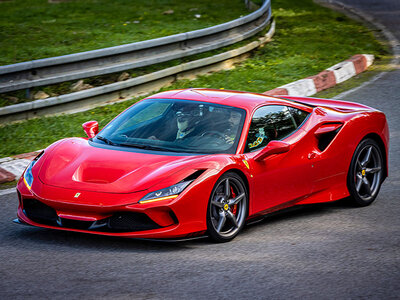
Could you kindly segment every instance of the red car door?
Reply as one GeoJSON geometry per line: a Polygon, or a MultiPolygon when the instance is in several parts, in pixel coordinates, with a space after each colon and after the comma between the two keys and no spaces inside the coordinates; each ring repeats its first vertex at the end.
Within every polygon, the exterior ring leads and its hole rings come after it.
{"type": "Polygon", "coordinates": [[[275,208],[280,208],[300,201],[306,198],[312,191],[314,179],[314,170],[313,161],[309,156],[311,151],[314,137],[300,128],[308,117],[310,113],[295,108],[279,105],[268,105],[257,109],[253,115],[246,143],[244,158],[247,162],[251,174],[252,184],[251,182],[250,192],[252,200],[250,206],[250,214],[256,213],[275,208]],[[273,140],[280,140],[290,145],[290,149],[285,153],[271,155],[261,160],[255,161],[254,157],[258,155],[267,144],[273,140]]]}

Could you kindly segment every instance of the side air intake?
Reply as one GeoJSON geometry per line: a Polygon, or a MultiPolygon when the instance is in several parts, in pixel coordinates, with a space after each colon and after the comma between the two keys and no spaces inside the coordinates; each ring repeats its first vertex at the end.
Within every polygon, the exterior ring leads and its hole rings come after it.
{"type": "Polygon", "coordinates": [[[320,126],[315,132],[315,135],[318,140],[318,147],[321,152],[325,150],[328,147],[335,137],[340,130],[343,125],[343,124],[339,122],[334,122],[336,123],[325,123],[321,125],[320,126]]]}

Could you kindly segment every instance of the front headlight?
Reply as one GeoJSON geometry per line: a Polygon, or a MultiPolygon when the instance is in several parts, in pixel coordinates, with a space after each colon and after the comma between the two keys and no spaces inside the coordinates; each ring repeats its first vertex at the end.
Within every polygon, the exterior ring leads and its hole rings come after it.
{"type": "Polygon", "coordinates": [[[43,155],[44,151],[43,151],[31,161],[24,173],[23,178],[25,184],[30,191],[32,186],[32,185],[34,178],[33,179],[32,169],[33,167],[42,155],[43,155]]]}
{"type": "Polygon", "coordinates": [[[191,181],[184,181],[171,186],[148,194],[140,200],[139,201],[140,204],[146,203],[163,200],[167,200],[174,199],[194,180],[189,180],[191,181]]]}

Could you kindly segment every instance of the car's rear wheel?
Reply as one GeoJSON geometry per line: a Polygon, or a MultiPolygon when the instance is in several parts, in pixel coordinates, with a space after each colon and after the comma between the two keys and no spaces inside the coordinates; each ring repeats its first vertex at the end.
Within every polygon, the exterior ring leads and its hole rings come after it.
{"type": "Polygon", "coordinates": [[[212,191],[208,206],[207,215],[207,227],[209,236],[216,242],[226,242],[232,240],[240,231],[244,226],[248,210],[248,193],[245,184],[240,176],[233,172],[227,172],[218,179],[212,191]]]}
{"type": "Polygon", "coordinates": [[[376,198],[380,189],[383,177],[383,172],[384,168],[383,163],[382,153],[379,146],[373,139],[367,138],[362,141],[357,147],[353,155],[348,175],[347,182],[353,204],[360,206],[366,206],[372,203],[376,198]]]}

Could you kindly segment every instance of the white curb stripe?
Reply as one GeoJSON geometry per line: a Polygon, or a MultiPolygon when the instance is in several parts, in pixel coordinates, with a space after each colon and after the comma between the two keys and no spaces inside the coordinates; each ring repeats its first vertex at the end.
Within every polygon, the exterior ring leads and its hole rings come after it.
{"type": "Polygon", "coordinates": [[[317,91],[313,80],[311,79],[302,79],[285,85],[280,87],[285,89],[288,91],[288,95],[293,96],[307,96],[315,94],[317,91]]]}
{"type": "Polygon", "coordinates": [[[0,158],[0,164],[5,162],[13,160],[13,158],[9,157],[3,157],[5,158],[0,158]]]}
{"type": "Polygon", "coordinates": [[[15,160],[7,162],[0,164],[0,167],[9,172],[15,175],[17,179],[20,177],[25,169],[31,161],[32,160],[24,159],[18,159],[16,160],[15,160]]]}
{"type": "Polygon", "coordinates": [[[337,84],[347,80],[352,77],[356,75],[356,71],[353,62],[349,61],[346,61],[339,63],[327,69],[329,71],[333,71],[335,76],[336,82],[337,84]]]}
{"type": "Polygon", "coordinates": [[[384,75],[388,73],[386,72],[382,72],[375,76],[371,79],[352,89],[348,90],[333,97],[331,98],[333,99],[340,100],[344,100],[343,98],[356,91],[374,82],[379,79],[384,75]]]}
{"type": "Polygon", "coordinates": [[[366,66],[367,68],[373,64],[374,59],[374,55],[367,54],[363,54],[363,55],[366,59],[367,64],[366,66]]]}

